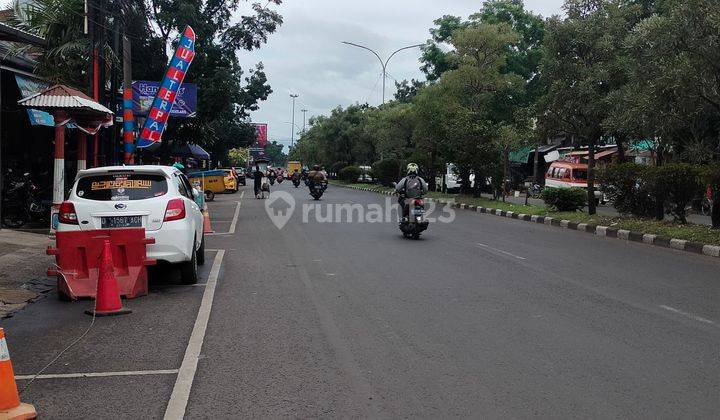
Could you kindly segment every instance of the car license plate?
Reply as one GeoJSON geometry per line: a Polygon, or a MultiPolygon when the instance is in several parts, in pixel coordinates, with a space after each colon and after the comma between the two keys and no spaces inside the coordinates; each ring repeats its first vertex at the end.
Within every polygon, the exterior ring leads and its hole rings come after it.
{"type": "Polygon", "coordinates": [[[142,225],[142,216],[114,216],[110,217],[101,217],[101,228],[105,229],[114,228],[141,227],[142,225]]]}
{"type": "Polygon", "coordinates": [[[423,215],[425,213],[425,209],[420,208],[416,208],[412,210],[412,214],[415,215],[423,215]]]}

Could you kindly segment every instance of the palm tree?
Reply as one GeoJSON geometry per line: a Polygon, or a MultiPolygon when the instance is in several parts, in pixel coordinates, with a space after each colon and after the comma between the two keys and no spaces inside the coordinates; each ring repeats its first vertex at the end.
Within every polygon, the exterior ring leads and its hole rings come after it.
{"type": "MultiPolygon", "coordinates": [[[[15,52],[28,54],[34,57],[38,64],[36,70],[37,74],[52,83],[62,83],[78,87],[87,85],[87,78],[91,49],[89,39],[84,33],[84,0],[15,0],[13,7],[14,13],[7,23],[17,28],[44,38],[47,42],[47,48],[43,49],[30,46],[20,46],[15,48],[15,52]]],[[[110,62],[116,58],[107,44],[102,46],[110,62]]],[[[97,22],[95,26],[101,28],[107,27],[106,22],[97,22]]]]}

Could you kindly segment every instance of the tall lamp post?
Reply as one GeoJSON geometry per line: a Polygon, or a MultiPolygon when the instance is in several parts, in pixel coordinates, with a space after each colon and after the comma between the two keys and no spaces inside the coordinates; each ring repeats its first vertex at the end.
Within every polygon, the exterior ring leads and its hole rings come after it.
{"type": "Polygon", "coordinates": [[[300,96],[297,94],[292,94],[291,92],[290,96],[292,99],[292,123],[291,140],[291,144],[290,148],[292,149],[294,145],[294,141],[295,121],[295,99],[300,96]]]}
{"type": "Polygon", "coordinates": [[[302,131],[303,135],[305,134],[306,126],[306,114],[308,110],[306,109],[301,109],[301,111],[303,114],[303,126],[302,131]]]}
{"type": "Polygon", "coordinates": [[[387,65],[394,55],[401,51],[409,49],[423,46],[425,44],[418,44],[404,47],[397,50],[390,54],[388,58],[384,61],[377,52],[365,46],[357,44],[350,42],[342,41],[342,43],[348,45],[364,49],[370,52],[376,56],[382,66],[383,76],[382,99],[382,103],[385,104],[385,90],[387,74],[387,65]]]}

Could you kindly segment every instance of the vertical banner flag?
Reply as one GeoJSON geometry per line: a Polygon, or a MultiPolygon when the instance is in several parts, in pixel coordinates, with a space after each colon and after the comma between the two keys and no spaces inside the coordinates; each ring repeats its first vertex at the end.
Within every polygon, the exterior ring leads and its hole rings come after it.
{"type": "Polygon", "coordinates": [[[135,131],[132,97],[132,87],[125,86],[123,93],[123,125],[124,159],[125,164],[130,164],[134,163],[135,141],[135,131]]]}
{"type": "Polygon", "coordinates": [[[253,123],[256,131],[256,140],[261,148],[264,148],[267,143],[268,137],[268,127],[267,123],[253,123]]]}
{"type": "Polygon", "coordinates": [[[170,63],[169,67],[151,107],[144,125],[139,137],[137,147],[142,148],[149,147],[159,143],[164,130],[179,88],[182,83],[195,54],[195,33],[191,27],[187,25],[181,38],[177,49],[170,63]]]}

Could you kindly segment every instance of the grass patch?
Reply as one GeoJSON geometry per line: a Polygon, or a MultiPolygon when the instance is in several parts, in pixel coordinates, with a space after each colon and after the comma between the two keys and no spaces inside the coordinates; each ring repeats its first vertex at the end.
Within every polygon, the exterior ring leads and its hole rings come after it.
{"type": "MultiPolygon", "coordinates": [[[[674,238],[714,245],[720,245],[720,230],[713,230],[710,226],[691,224],[682,225],[666,221],[659,221],[626,216],[601,216],[597,215],[591,216],[583,212],[553,212],[542,206],[516,204],[488,199],[469,196],[464,196],[434,192],[428,192],[427,197],[438,199],[454,200],[459,203],[503,210],[522,214],[546,216],[575,222],[606,226],[643,233],[659,235],[670,238],[674,238]]],[[[368,188],[374,191],[393,191],[393,188],[384,187],[372,184],[344,183],[337,181],[331,181],[331,184],[368,188]]]]}

